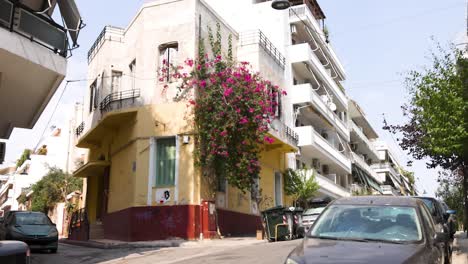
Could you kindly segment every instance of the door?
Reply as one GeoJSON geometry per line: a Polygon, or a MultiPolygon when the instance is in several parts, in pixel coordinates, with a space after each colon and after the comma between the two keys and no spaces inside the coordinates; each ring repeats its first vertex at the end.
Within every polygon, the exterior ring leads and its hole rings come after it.
{"type": "Polygon", "coordinates": [[[279,172],[275,172],[275,187],[275,206],[283,205],[282,204],[282,188],[281,173],[279,172]]]}

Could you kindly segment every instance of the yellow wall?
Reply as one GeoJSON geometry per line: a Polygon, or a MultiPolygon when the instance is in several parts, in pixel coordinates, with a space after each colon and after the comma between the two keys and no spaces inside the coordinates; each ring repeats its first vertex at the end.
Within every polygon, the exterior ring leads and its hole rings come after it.
{"type": "MultiPolygon", "coordinates": [[[[150,137],[163,137],[179,135],[178,140],[179,151],[178,168],[178,201],[174,201],[175,187],[168,187],[172,196],[171,201],[163,205],[186,204],[200,204],[203,199],[215,200],[201,174],[194,164],[194,159],[193,155],[194,147],[193,128],[188,121],[190,113],[185,103],[169,103],[138,108],[137,114],[130,121],[126,120],[117,128],[107,129],[105,135],[103,133],[100,148],[90,149],[89,161],[96,160],[103,156],[111,163],[110,170],[108,212],[113,212],[135,206],[148,206],[148,184],[150,156],[150,137]],[[183,135],[190,135],[190,140],[188,144],[182,143],[183,135]]],[[[282,171],[286,168],[285,154],[282,148],[266,148],[261,154],[261,160],[260,187],[265,198],[260,207],[261,211],[274,205],[274,171],[282,171]]],[[[248,214],[253,213],[250,192],[244,194],[236,188],[229,186],[227,190],[227,209],[248,214]]],[[[90,177],[88,184],[88,209],[95,209],[90,211],[90,219],[95,219],[95,213],[97,194],[97,182],[90,177]]],[[[159,201],[155,201],[157,186],[151,186],[151,205],[160,206],[159,201]]],[[[290,200],[284,196],[283,205],[291,205],[290,200]]]]}

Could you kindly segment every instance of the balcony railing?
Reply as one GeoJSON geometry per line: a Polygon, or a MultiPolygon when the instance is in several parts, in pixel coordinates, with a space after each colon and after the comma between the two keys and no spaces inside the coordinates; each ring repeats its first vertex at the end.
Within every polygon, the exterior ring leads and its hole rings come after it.
{"type": "Polygon", "coordinates": [[[391,185],[381,185],[380,187],[382,191],[383,196],[384,195],[388,195],[399,196],[400,194],[399,192],[394,189],[391,185]]]}
{"type": "Polygon", "coordinates": [[[286,60],[282,53],[280,52],[265,35],[262,31],[258,30],[253,30],[251,31],[243,32],[240,37],[241,45],[245,45],[254,44],[258,43],[268,55],[272,57],[275,62],[284,70],[286,64],[286,60]]]}
{"type": "Polygon", "coordinates": [[[358,165],[362,169],[375,179],[378,180],[379,178],[377,174],[371,167],[371,166],[366,163],[362,157],[357,154],[353,152],[352,153],[352,158],[354,163],[358,165]]]}
{"type": "Polygon", "coordinates": [[[68,43],[67,32],[65,28],[56,23],[45,15],[38,14],[26,6],[16,1],[4,0],[0,0],[0,26],[8,29],[9,31],[14,32],[36,43],[47,48],[64,57],[67,57],[68,43]]]}
{"type": "Polygon", "coordinates": [[[270,127],[278,133],[281,138],[286,139],[288,143],[296,147],[297,147],[299,139],[299,137],[297,133],[292,129],[288,126],[279,120],[275,118],[270,125],[270,127]]]}
{"type": "Polygon", "coordinates": [[[122,105],[124,101],[126,101],[131,100],[133,104],[135,100],[135,99],[139,97],[140,97],[140,90],[138,89],[134,89],[132,90],[128,90],[116,92],[107,95],[101,102],[99,106],[99,108],[102,113],[112,110],[113,103],[118,102],[119,107],[117,108],[122,108],[122,105]]]}
{"type": "Polygon", "coordinates": [[[349,191],[343,187],[339,185],[333,181],[319,174],[316,174],[315,177],[316,182],[318,183],[321,189],[325,189],[325,190],[334,194],[338,197],[347,197],[351,195],[349,191]]]}
{"type": "Polygon", "coordinates": [[[81,122],[80,125],[79,124],[75,130],[75,134],[77,137],[81,135],[83,133],[85,124],[84,122],[81,122]]]}
{"type": "Polygon", "coordinates": [[[110,26],[105,26],[96,40],[88,52],[88,65],[96,55],[106,40],[111,41],[115,41],[122,42],[123,40],[124,29],[116,27],[110,26]]]}
{"type": "Polygon", "coordinates": [[[393,166],[388,162],[383,162],[385,163],[380,163],[372,164],[371,167],[372,169],[377,170],[388,170],[395,178],[399,177],[399,174],[393,166]]]}
{"type": "Polygon", "coordinates": [[[352,130],[354,130],[357,135],[363,140],[368,147],[374,154],[377,158],[378,157],[378,153],[374,146],[369,140],[368,138],[363,132],[357,125],[354,121],[351,120],[349,123],[352,130]]]}

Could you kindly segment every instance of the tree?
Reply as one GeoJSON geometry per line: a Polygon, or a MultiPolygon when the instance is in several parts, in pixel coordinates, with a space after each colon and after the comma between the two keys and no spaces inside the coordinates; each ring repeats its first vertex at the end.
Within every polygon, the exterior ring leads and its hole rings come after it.
{"type": "Polygon", "coordinates": [[[32,186],[33,193],[31,209],[34,211],[41,211],[47,213],[49,209],[53,207],[57,203],[66,201],[66,197],[71,191],[81,190],[82,186],[82,180],[78,178],[73,177],[65,173],[60,169],[52,167],[44,177],[39,181],[32,186]]]}
{"type": "Polygon", "coordinates": [[[307,206],[307,201],[315,195],[319,188],[318,184],[315,180],[315,171],[306,169],[302,169],[294,170],[289,168],[283,172],[284,178],[284,190],[286,195],[292,196],[295,204],[297,206],[304,208],[307,206]]]}
{"type": "Polygon", "coordinates": [[[445,50],[437,44],[437,51],[431,53],[432,66],[423,69],[410,71],[406,79],[406,84],[410,97],[409,102],[402,106],[404,116],[408,119],[405,124],[399,125],[391,125],[385,124],[384,128],[400,135],[400,146],[418,160],[428,158],[427,167],[432,168],[440,167],[451,171],[460,170],[463,176],[462,185],[464,200],[464,224],[468,227],[468,199],[467,195],[468,183],[468,157],[466,147],[468,137],[467,120],[468,100],[466,100],[466,89],[468,77],[468,64],[461,51],[453,47],[449,50],[445,50]]]}

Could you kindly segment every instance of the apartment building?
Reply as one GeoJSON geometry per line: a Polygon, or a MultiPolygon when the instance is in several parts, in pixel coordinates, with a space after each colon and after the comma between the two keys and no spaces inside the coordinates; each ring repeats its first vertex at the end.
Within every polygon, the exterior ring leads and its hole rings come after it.
{"type": "Polygon", "coordinates": [[[185,59],[197,57],[199,39],[204,39],[208,48],[208,26],[215,30],[220,25],[224,49],[228,48],[228,35],[232,36],[234,58],[241,60],[250,60],[254,68],[276,83],[281,84],[285,65],[284,57],[260,31],[241,34],[230,26],[204,0],[159,0],[144,4],[126,28],[105,27],[88,53],[88,89],[84,105],[84,118],[76,125],[77,147],[88,149],[88,154],[85,163],[74,172],[74,176],[86,178],[86,206],[76,218],[84,221],[72,227],[72,239],[105,238],[130,241],[164,239],[171,237],[194,239],[202,237],[213,237],[217,232],[216,220],[222,235],[254,234],[261,226],[259,211],[265,208],[282,204],[291,204],[290,199],[283,194],[283,179],[281,173],[287,166],[285,153],[297,151],[297,135],[276,116],[268,132],[275,142],[264,147],[260,162],[262,167],[259,183],[264,195],[270,198],[260,205],[253,200],[250,193],[243,193],[224,182],[219,182],[214,196],[210,195],[207,184],[199,168],[194,165],[194,129],[189,121],[191,115],[186,103],[174,100],[175,90],[172,84],[165,79],[159,80],[158,73],[165,60],[177,65],[182,65],[185,59]],[[167,92],[163,92],[165,84],[170,86],[167,92]]]}
{"type": "Polygon", "coordinates": [[[380,162],[372,165],[372,167],[379,176],[378,177],[383,181],[383,185],[381,187],[383,195],[392,195],[396,196],[403,195],[411,195],[415,191],[415,187],[411,185],[409,179],[403,175],[403,168],[401,164],[398,160],[396,155],[389,147],[385,142],[381,141],[376,141],[374,145],[379,154],[379,158],[380,162]]]}
{"type": "MultiPolygon", "coordinates": [[[[67,67],[67,59],[71,54],[71,49],[78,47],[77,43],[79,32],[83,25],[74,0],[64,1],[32,0],[0,0],[0,127],[0,139],[8,139],[14,127],[25,128],[33,128],[38,119],[66,75],[67,67]],[[59,18],[60,22],[54,21],[53,16],[59,18]],[[56,14],[59,8],[61,16],[56,14]]],[[[5,149],[5,143],[0,143],[0,164],[3,160],[5,149]]]]}

